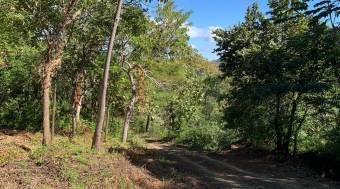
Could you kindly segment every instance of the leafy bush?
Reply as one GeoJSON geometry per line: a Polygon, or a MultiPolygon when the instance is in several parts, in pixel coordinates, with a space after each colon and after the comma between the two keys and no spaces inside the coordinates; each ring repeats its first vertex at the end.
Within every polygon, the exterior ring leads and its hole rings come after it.
{"type": "Polygon", "coordinates": [[[231,143],[237,138],[235,136],[229,135],[236,132],[228,132],[223,130],[218,126],[213,124],[211,125],[205,125],[200,127],[196,127],[184,128],[179,135],[176,140],[176,142],[182,144],[186,145],[191,148],[194,149],[208,150],[209,151],[218,150],[226,146],[231,143]]]}
{"type": "Polygon", "coordinates": [[[95,130],[96,124],[94,121],[83,119],[81,119],[80,122],[81,123],[78,127],[78,133],[83,134],[87,132],[91,132],[91,133],[95,130]]]}
{"type": "Polygon", "coordinates": [[[137,116],[134,116],[130,123],[130,128],[132,129],[129,129],[133,132],[137,133],[141,133],[145,132],[145,126],[146,120],[146,116],[139,115],[135,115],[137,116]]]}
{"type": "Polygon", "coordinates": [[[144,148],[146,143],[144,139],[138,135],[130,135],[130,139],[129,137],[128,142],[132,148],[144,148]]]}
{"type": "Polygon", "coordinates": [[[70,131],[71,129],[72,124],[71,120],[72,120],[71,116],[68,114],[60,116],[58,124],[58,129],[62,130],[63,131],[70,131]]]}
{"type": "Polygon", "coordinates": [[[120,141],[121,139],[123,127],[123,119],[118,117],[118,118],[113,119],[109,124],[109,130],[108,128],[110,136],[119,140],[120,141]]]}
{"type": "Polygon", "coordinates": [[[163,139],[168,136],[168,130],[164,128],[164,126],[160,125],[162,124],[155,122],[157,121],[155,121],[151,123],[150,128],[148,134],[149,137],[163,139]]]}

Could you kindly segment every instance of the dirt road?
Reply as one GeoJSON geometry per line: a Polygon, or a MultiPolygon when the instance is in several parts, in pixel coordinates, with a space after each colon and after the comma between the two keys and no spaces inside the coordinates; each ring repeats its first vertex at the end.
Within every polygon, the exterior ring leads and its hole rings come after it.
{"type": "Polygon", "coordinates": [[[340,188],[339,184],[335,182],[319,178],[316,176],[308,175],[305,171],[286,165],[276,165],[271,162],[267,163],[259,160],[245,157],[242,153],[237,154],[244,157],[237,157],[235,154],[227,154],[223,157],[215,157],[211,155],[199,152],[189,151],[183,148],[179,148],[159,141],[154,141],[150,140],[145,151],[128,155],[132,163],[146,168],[153,175],[162,180],[170,181],[174,184],[168,188],[223,188],[268,189],[321,189],[340,188]]]}

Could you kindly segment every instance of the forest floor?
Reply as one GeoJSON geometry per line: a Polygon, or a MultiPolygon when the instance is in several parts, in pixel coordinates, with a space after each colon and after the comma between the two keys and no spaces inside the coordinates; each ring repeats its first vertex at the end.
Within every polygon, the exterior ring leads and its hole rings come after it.
{"type": "Polygon", "coordinates": [[[35,133],[0,130],[0,189],[49,189],[51,188],[64,189],[70,188],[75,189],[119,189],[142,188],[148,189],[155,188],[165,188],[169,183],[158,179],[150,175],[147,170],[137,166],[132,165],[125,157],[117,152],[109,153],[107,150],[115,141],[109,141],[103,147],[103,152],[96,153],[90,149],[92,134],[87,134],[75,137],[71,142],[67,137],[55,136],[54,143],[49,149],[41,146],[42,133],[35,133]]]}
{"type": "Polygon", "coordinates": [[[114,146],[116,141],[108,141],[100,154],[90,150],[91,134],[86,134],[70,140],[66,137],[57,136],[53,146],[48,149],[40,146],[41,134],[37,133],[21,132],[4,130],[0,130],[0,189],[28,188],[40,189],[55,188],[72,188],[76,189],[87,188],[98,188],[103,189],[120,188],[124,189],[137,188],[153,189],[188,188],[192,189],[209,188],[233,188],[276,189],[285,188],[293,189],[340,188],[339,183],[321,178],[302,168],[295,168],[288,164],[279,164],[272,161],[261,153],[257,154],[240,146],[236,146],[232,149],[219,154],[214,154],[192,151],[157,140],[148,140],[145,148],[121,150],[117,149],[111,153],[107,150],[114,146]]]}

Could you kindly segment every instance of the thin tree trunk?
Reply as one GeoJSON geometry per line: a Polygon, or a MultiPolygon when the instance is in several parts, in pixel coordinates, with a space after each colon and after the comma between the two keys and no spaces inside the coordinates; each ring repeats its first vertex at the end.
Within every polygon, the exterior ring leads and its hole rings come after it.
{"type": "Polygon", "coordinates": [[[51,141],[53,141],[55,132],[56,115],[57,103],[57,87],[55,84],[54,88],[53,97],[53,101],[52,116],[51,134],[51,141]]]}
{"type": "Polygon", "coordinates": [[[134,107],[137,100],[137,97],[134,93],[133,96],[130,101],[130,103],[126,111],[124,120],[123,133],[122,142],[125,143],[127,142],[129,128],[129,124],[131,120],[134,110],[134,107]]]}
{"type": "Polygon", "coordinates": [[[78,103],[76,103],[72,106],[74,106],[73,110],[72,121],[72,134],[74,137],[77,133],[77,132],[80,122],[80,114],[82,105],[82,101],[83,97],[82,95],[79,99],[78,103]]]}
{"type": "Polygon", "coordinates": [[[73,95],[72,118],[72,135],[75,136],[77,131],[77,129],[80,123],[80,115],[82,104],[82,103],[84,96],[84,73],[81,69],[81,71],[77,72],[74,84],[73,94],[72,97],[73,95]]]}
{"type": "Polygon", "coordinates": [[[128,76],[131,84],[131,90],[132,94],[129,105],[126,110],[125,114],[123,130],[122,142],[125,143],[127,142],[128,133],[129,129],[129,124],[131,119],[134,112],[135,104],[137,100],[137,88],[136,83],[134,79],[131,65],[128,64],[129,68],[127,71],[128,76]]]}
{"type": "Polygon", "coordinates": [[[80,114],[82,106],[82,103],[84,96],[81,96],[80,101],[79,99],[79,104],[77,105],[76,112],[76,120],[77,126],[80,122],[80,114]]]}
{"type": "Polygon", "coordinates": [[[44,74],[42,85],[43,91],[43,103],[42,107],[43,115],[43,126],[42,124],[43,130],[43,139],[42,144],[45,146],[50,146],[51,144],[51,139],[50,122],[50,96],[51,76],[49,72],[50,71],[46,71],[48,66],[46,64],[45,67],[44,71],[48,73],[44,74]]]}
{"type": "Polygon", "coordinates": [[[108,83],[109,71],[110,66],[111,62],[112,53],[115,39],[117,30],[119,24],[121,12],[121,10],[123,6],[123,0],[119,0],[114,22],[111,35],[109,46],[107,53],[106,62],[104,66],[104,70],[102,83],[100,91],[99,100],[100,101],[99,106],[99,110],[97,120],[95,134],[94,132],[92,143],[92,148],[98,150],[100,149],[101,145],[101,138],[102,130],[104,119],[106,103],[106,96],[108,83]]]}
{"type": "Polygon", "coordinates": [[[145,132],[148,132],[151,125],[151,113],[148,113],[147,118],[146,127],[145,128],[145,132]]]}

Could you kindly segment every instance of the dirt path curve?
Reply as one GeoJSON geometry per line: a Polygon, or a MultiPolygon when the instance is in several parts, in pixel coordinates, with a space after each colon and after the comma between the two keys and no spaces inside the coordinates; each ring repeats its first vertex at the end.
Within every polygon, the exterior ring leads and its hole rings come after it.
{"type": "MultiPolygon", "coordinates": [[[[294,178],[295,174],[283,173],[288,174],[281,177],[276,176],[270,172],[264,174],[262,170],[258,173],[244,168],[244,166],[240,167],[237,164],[213,158],[204,153],[189,151],[182,148],[175,147],[167,143],[163,143],[158,141],[150,141],[147,145],[147,161],[142,165],[145,167],[157,176],[166,177],[166,171],[176,171],[176,175],[180,175],[183,177],[190,177],[195,178],[195,184],[185,185],[181,188],[218,188],[271,189],[319,189],[339,188],[339,186],[329,182],[321,182],[314,179],[313,178],[303,177],[294,178]],[[153,166],[149,164],[158,160],[161,162],[153,166]]],[[[180,179],[174,182],[188,182],[184,179],[180,179]]],[[[180,188],[179,185],[173,187],[176,188],[180,188]]],[[[275,170],[280,172],[280,169],[275,170]]]]}

